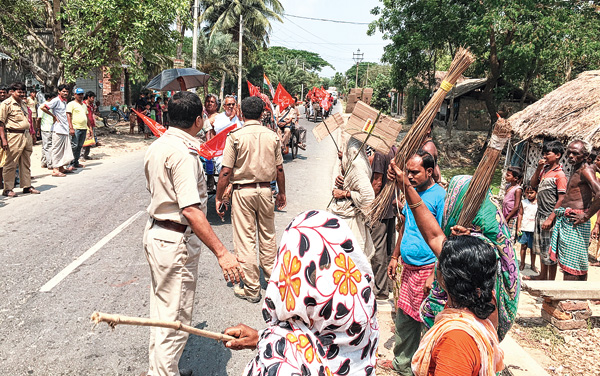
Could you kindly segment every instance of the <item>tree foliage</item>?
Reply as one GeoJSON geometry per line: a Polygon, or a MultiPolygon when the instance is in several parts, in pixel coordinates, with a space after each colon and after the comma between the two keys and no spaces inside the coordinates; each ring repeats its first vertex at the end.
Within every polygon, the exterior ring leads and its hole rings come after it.
{"type": "Polygon", "coordinates": [[[599,67],[600,55],[598,32],[600,25],[600,13],[594,2],[584,1],[527,0],[518,2],[507,0],[470,1],[464,0],[382,0],[383,5],[371,11],[380,18],[370,25],[370,34],[379,29],[391,43],[385,47],[383,60],[392,64],[392,79],[399,88],[404,88],[418,76],[432,78],[432,73],[440,62],[453,54],[460,45],[468,46],[478,59],[467,73],[474,76],[488,76],[488,81],[484,91],[484,98],[491,119],[495,119],[496,106],[500,98],[496,89],[498,80],[502,78],[515,85],[541,96],[582,71],[599,67]]]}
{"type": "Polygon", "coordinates": [[[212,33],[218,31],[230,34],[237,40],[239,36],[239,27],[240,15],[243,15],[243,45],[248,49],[255,49],[268,46],[269,42],[269,34],[272,32],[271,21],[275,21],[282,22],[283,7],[279,0],[203,0],[204,10],[201,17],[201,21],[206,23],[206,29],[212,33]]]}
{"type": "Polygon", "coordinates": [[[140,63],[145,59],[158,62],[166,55],[178,39],[177,33],[170,29],[178,11],[188,5],[189,0],[154,0],[150,2],[134,2],[119,0],[97,0],[92,3],[82,0],[3,0],[0,15],[0,50],[10,56],[18,64],[31,71],[38,81],[49,87],[53,87],[62,81],[72,82],[76,77],[84,76],[96,67],[109,66],[114,73],[118,73],[123,65],[129,66],[130,74],[135,78],[145,77],[145,65],[140,63]]]}

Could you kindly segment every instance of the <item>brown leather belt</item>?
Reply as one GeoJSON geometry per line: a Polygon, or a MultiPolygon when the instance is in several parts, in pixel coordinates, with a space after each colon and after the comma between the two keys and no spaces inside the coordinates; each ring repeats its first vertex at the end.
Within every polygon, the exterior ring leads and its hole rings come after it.
{"type": "Polygon", "coordinates": [[[188,226],[172,221],[168,220],[164,220],[164,221],[154,219],[154,224],[155,224],[166,229],[167,229],[181,233],[185,233],[187,229],[188,226]]]}
{"type": "Polygon", "coordinates": [[[269,188],[270,186],[270,182],[258,182],[260,183],[255,183],[237,184],[233,184],[233,189],[238,190],[236,189],[249,188],[269,188]]]}
{"type": "Polygon", "coordinates": [[[14,130],[16,129],[5,128],[7,132],[12,133],[20,133],[22,134],[29,130],[30,129],[14,130]]]}

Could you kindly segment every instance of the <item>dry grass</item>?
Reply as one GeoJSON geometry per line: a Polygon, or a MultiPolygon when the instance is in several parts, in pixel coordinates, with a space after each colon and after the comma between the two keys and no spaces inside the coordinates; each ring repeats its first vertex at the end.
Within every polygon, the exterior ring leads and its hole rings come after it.
{"type": "Polygon", "coordinates": [[[600,70],[583,72],[576,79],[566,83],[537,102],[527,107],[509,118],[515,133],[522,139],[553,137],[565,140],[581,139],[592,143],[594,147],[600,147],[600,70]]]}

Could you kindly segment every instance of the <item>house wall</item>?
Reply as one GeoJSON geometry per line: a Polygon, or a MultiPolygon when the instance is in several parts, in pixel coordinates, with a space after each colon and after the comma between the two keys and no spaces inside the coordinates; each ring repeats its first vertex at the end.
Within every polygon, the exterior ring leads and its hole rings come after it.
{"type": "MultiPolygon", "coordinates": [[[[539,161],[542,157],[542,144],[538,143],[528,142],[527,148],[525,152],[526,157],[524,158],[523,165],[521,166],[524,170],[524,177],[523,181],[527,186],[536,169],[539,161]]],[[[569,164],[565,153],[561,158],[560,163],[563,167],[563,170],[568,178],[570,177],[573,171],[573,166],[569,164]]],[[[565,150],[567,145],[563,143],[565,150]]]]}
{"type": "MultiPolygon", "coordinates": [[[[488,113],[487,108],[484,101],[469,97],[461,97],[460,99],[456,129],[460,130],[483,131],[489,130],[490,119],[488,113]]],[[[497,108],[506,112],[506,118],[522,109],[519,102],[501,102],[497,108]]]]}

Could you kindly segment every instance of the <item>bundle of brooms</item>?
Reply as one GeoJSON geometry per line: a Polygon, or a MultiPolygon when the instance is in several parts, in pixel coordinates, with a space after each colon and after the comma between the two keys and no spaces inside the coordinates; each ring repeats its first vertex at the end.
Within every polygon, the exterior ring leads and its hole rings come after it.
{"type": "MultiPolygon", "coordinates": [[[[503,149],[511,134],[512,129],[509,121],[498,116],[498,120],[495,124],[492,136],[484,153],[483,157],[474,173],[464,197],[462,207],[457,224],[466,228],[470,228],[475,217],[482,203],[486,196],[491,184],[495,170],[498,164],[503,149]]],[[[456,205],[457,208],[462,205],[456,205]]]]}
{"type": "MultiPolygon", "coordinates": [[[[397,165],[404,168],[408,159],[422,146],[433,121],[441,106],[447,93],[450,91],[459,78],[471,64],[474,60],[473,55],[466,49],[461,47],[456,54],[445,78],[442,82],[439,88],[423,110],[407,134],[403,139],[394,160],[397,165]]],[[[394,186],[395,182],[389,180],[386,185],[372,203],[369,213],[369,222],[372,224],[376,223],[382,218],[394,197],[394,186]]]]}

